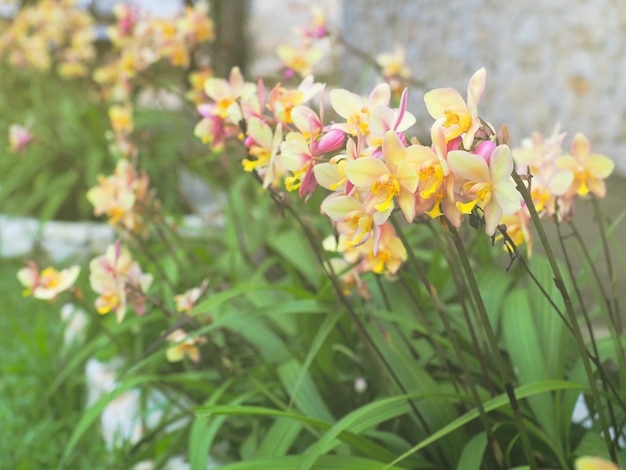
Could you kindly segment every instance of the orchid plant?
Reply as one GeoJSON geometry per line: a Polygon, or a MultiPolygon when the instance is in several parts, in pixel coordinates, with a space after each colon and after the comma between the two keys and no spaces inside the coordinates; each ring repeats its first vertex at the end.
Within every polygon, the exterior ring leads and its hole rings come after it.
{"type": "MultiPolygon", "coordinates": [[[[626,408],[620,386],[626,378],[626,365],[617,292],[608,292],[582,240],[580,244],[612,342],[597,338],[560,229],[567,223],[575,233],[575,202],[592,200],[604,225],[597,201],[607,194],[606,182],[615,167],[612,159],[592,151],[588,138],[575,134],[568,154],[561,149],[566,135],[557,129],[549,138],[538,133],[514,146],[506,125],[494,126],[478,112],[487,83],[487,70],[481,67],[470,76],[465,98],[453,88],[436,88],[424,94],[424,107],[430,115],[429,135],[421,140],[411,133],[417,120],[407,104],[411,76],[402,48],[373,57],[349,44],[326,23],[322,10],[315,10],[312,24],[298,30],[301,48],[283,45],[276,51],[281,62],[281,81],[247,81],[240,67],[233,68],[228,78],[212,77],[207,63],[188,73],[191,87],[182,94],[198,113],[189,130],[220,163],[229,199],[225,228],[190,236],[163,207],[142,164],[150,158],[139,151],[142,131],[134,100],[153,63],[189,70],[196,47],[215,36],[205,3],[199,2],[171,21],[151,19],[129,5],[115,6],[115,25],[109,29],[114,58],[92,72],[101,98],[107,105],[109,151],[116,161],[112,176],[100,175],[86,195],[96,217],[103,217],[117,232],[117,239],[88,263],[89,292],[78,289],[80,267],[42,269],[32,261],[17,274],[28,295],[49,301],[66,295],[93,312],[104,339],[129,360],[126,381],[141,383],[133,374],[164,378],[157,384],[169,393],[184,391],[193,403],[194,422],[185,433],[192,468],[205,468],[209,453],[219,452],[218,431],[226,425],[224,458],[231,469],[258,468],[557,468],[602,469],[625,463],[621,442],[626,408]],[[321,54],[316,42],[330,40],[342,44],[376,68],[384,79],[365,96],[316,81],[312,73],[321,54]],[[542,225],[548,221],[557,227],[567,272],[558,260],[542,225]],[[585,399],[590,427],[571,421],[578,396],[585,399]],[[531,255],[536,235],[546,255],[531,255]],[[595,444],[599,457],[590,457],[582,442],[595,444]],[[503,246],[510,257],[507,268],[499,251],[493,245],[503,246]],[[118,339],[130,335],[132,348],[118,339]],[[535,356],[545,349],[545,363],[535,356]]],[[[11,151],[20,152],[40,143],[27,127],[12,126],[11,151]]],[[[53,58],[33,58],[16,49],[9,57],[14,66],[42,66],[53,58]]],[[[65,460],[69,457],[96,413],[87,413],[67,446],[65,460]]],[[[70,66],[62,62],[65,75],[82,75],[71,53],[85,36],[70,41],[70,66]]],[[[602,248],[613,276],[606,226],[601,225],[602,248]]],[[[129,454],[140,464],[143,440],[129,454]]],[[[0,45],[19,34],[13,30],[0,45]]]]}

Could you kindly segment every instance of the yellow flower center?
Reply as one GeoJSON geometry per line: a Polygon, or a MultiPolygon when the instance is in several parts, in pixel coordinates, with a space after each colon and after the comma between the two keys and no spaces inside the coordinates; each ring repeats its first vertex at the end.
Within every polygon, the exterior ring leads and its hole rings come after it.
{"type": "Polygon", "coordinates": [[[230,98],[225,98],[220,100],[215,103],[216,105],[214,114],[218,116],[223,119],[226,119],[228,116],[228,109],[235,101],[234,99],[229,97],[230,98]]]}
{"type": "Polygon", "coordinates": [[[40,282],[41,286],[48,289],[57,287],[61,281],[61,276],[59,272],[52,267],[48,267],[42,271],[40,278],[40,282]]]}
{"type": "Polygon", "coordinates": [[[488,204],[492,196],[492,184],[485,182],[479,183],[471,181],[464,184],[463,186],[463,190],[468,192],[470,196],[474,196],[474,199],[466,203],[457,202],[456,205],[459,211],[465,214],[470,214],[475,206],[483,207],[488,204]]]}
{"type": "Polygon", "coordinates": [[[362,239],[371,232],[373,223],[373,218],[359,210],[360,211],[353,211],[347,214],[344,220],[349,224],[350,228],[356,231],[355,237],[348,243],[348,247],[356,246],[361,243],[362,239]]]}
{"type": "Polygon", "coordinates": [[[120,300],[118,295],[113,293],[105,293],[100,296],[99,301],[96,305],[97,312],[100,314],[105,314],[109,312],[118,306],[120,300]]]}
{"type": "Polygon", "coordinates": [[[290,192],[299,189],[301,185],[302,179],[309,168],[310,163],[309,161],[302,169],[294,171],[292,176],[285,178],[285,185],[286,189],[290,192]]]}
{"type": "Polygon", "coordinates": [[[575,179],[580,185],[577,191],[577,194],[584,196],[589,193],[588,181],[591,177],[591,175],[587,169],[581,166],[576,169],[575,175],[575,179]]]}
{"type": "Polygon", "coordinates": [[[386,211],[393,205],[393,197],[399,195],[401,187],[400,183],[396,177],[390,174],[385,174],[373,183],[371,188],[372,194],[378,196],[376,201],[382,201],[375,204],[374,208],[382,213],[386,211]]]}
{"type": "Polygon", "coordinates": [[[270,156],[270,152],[268,149],[258,146],[254,145],[250,147],[249,154],[254,157],[256,157],[256,160],[245,159],[242,161],[243,167],[245,172],[251,172],[259,166],[264,166],[268,164],[270,156]]]}
{"type": "Polygon", "coordinates": [[[291,60],[289,60],[287,64],[289,68],[302,75],[304,71],[308,70],[309,64],[306,58],[302,56],[295,55],[291,60]]]}
{"type": "Polygon", "coordinates": [[[369,109],[363,107],[360,112],[352,114],[348,119],[347,123],[355,128],[355,132],[352,134],[356,135],[356,129],[357,127],[362,135],[366,135],[370,133],[369,126],[369,109]]]}
{"type": "MultiPolygon", "coordinates": [[[[303,93],[298,90],[283,90],[278,96],[278,100],[284,109],[278,113],[278,116],[281,121],[289,124],[294,122],[293,121],[291,116],[291,112],[294,107],[302,104],[303,100],[303,93]]],[[[305,138],[309,141],[310,136],[308,132],[302,134],[305,134],[305,138]]]]}
{"type": "Polygon", "coordinates": [[[429,161],[422,166],[419,171],[418,174],[421,189],[420,196],[425,199],[431,198],[440,188],[444,180],[444,174],[441,165],[437,162],[429,161]]]}
{"type": "Polygon", "coordinates": [[[545,209],[550,202],[551,198],[550,193],[544,188],[533,188],[531,191],[531,196],[536,209],[539,212],[545,209]]]}
{"type": "Polygon", "coordinates": [[[449,128],[456,126],[457,127],[452,134],[446,136],[448,140],[456,137],[469,130],[473,119],[467,109],[450,107],[445,109],[444,113],[445,117],[444,127],[449,128]]]}
{"type": "Polygon", "coordinates": [[[338,172],[341,177],[339,181],[335,183],[330,185],[330,189],[334,191],[340,186],[347,181],[347,177],[345,174],[345,168],[348,162],[344,159],[342,159],[334,162],[332,158],[330,161],[331,164],[336,164],[338,172]]]}

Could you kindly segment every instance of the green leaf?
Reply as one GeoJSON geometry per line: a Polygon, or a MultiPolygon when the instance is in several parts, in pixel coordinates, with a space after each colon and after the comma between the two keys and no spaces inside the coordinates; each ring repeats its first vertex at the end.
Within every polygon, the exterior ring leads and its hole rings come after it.
{"type": "MultiPolygon", "coordinates": [[[[241,285],[213,295],[209,298],[195,306],[190,313],[191,315],[195,315],[203,313],[211,313],[212,310],[231,299],[255,290],[280,291],[290,293],[297,295],[307,291],[303,291],[278,285],[241,285]]],[[[310,307],[311,304],[306,304],[310,307]]]]}
{"type": "MultiPolygon", "coordinates": [[[[190,465],[192,469],[203,469],[207,468],[210,449],[221,426],[227,417],[223,416],[217,417],[211,420],[196,416],[191,426],[189,435],[188,448],[190,465]]],[[[206,402],[204,406],[212,406],[218,402],[232,384],[233,380],[228,380],[217,389],[206,402]]],[[[230,404],[237,404],[242,402],[250,396],[247,394],[236,398],[230,404]]]]}
{"type": "MultiPolygon", "coordinates": [[[[329,430],[333,427],[330,423],[304,415],[291,412],[256,406],[201,406],[196,409],[197,416],[228,415],[234,415],[271,416],[281,418],[287,418],[325,430],[329,430]]],[[[339,430],[336,437],[364,455],[368,455],[374,458],[380,458],[381,456],[389,460],[394,457],[389,452],[372,440],[368,438],[346,430],[339,430]]],[[[371,424],[371,421],[363,421],[360,426],[371,424]]],[[[394,397],[398,400],[402,399],[406,401],[407,397],[394,397]]],[[[359,426],[356,431],[362,430],[359,426]]]]}
{"type": "MultiPolygon", "coordinates": [[[[408,402],[409,397],[405,396],[399,396],[376,401],[363,406],[351,412],[336,423],[326,432],[324,436],[311,446],[306,452],[302,460],[296,470],[310,470],[322,455],[326,454],[336,446],[336,440],[341,433],[345,431],[349,431],[355,433],[359,433],[376,426],[391,419],[407,414],[411,409],[408,402]]],[[[384,460],[394,459],[394,455],[387,451],[377,453],[377,458],[384,460]]]]}
{"type": "Polygon", "coordinates": [[[276,419],[263,439],[257,450],[256,455],[258,458],[277,457],[286,455],[293,443],[302,430],[303,426],[299,421],[284,417],[276,419]]]}
{"type": "MultiPolygon", "coordinates": [[[[390,466],[398,463],[405,459],[409,456],[457,430],[466,424],[479,417],[478,409],[475,408],[454,420],[419,443],[389,464],[390,466]]],[[[560,390],[588,390],[586,386],[566,381],[556,381],[543,381],[535,383],[523,385],[515,389],[516,397],[520,399],[548,392],[560,390]]],[[[508,398],[505,393],[483,403],[484,410],[488,412],[505,406],[510,405],[508,398]]],[[[387,469],[392,467],[384,467],[387,469]]]]}
{"type": "MultiPolygon", "coordinates": [[[[384,468],[391,470],[401,470],[401,467],[385,467],[379,462],[366,459],[348,456],[322,456],[312,469],[315,470],[381,470],[384,468]]],[[[237,463],[220,467],[223,470],[258,470],[262,469],[281,470],[293,470],[301,457],[295,456],[284,457],[268,459],[260,459],[247,462],[237,463]]],[[[419,468],[414,469],[419,470],[419,468]]]]}
{"type": "Polygon", "coordinates": [[[481,432],[471,439],[464,448],[457,464],[457,470],[480,470],[483,457],[488,442],[486,432],[481,432]]]}
{"type": "Polygon", "coordinates": [[[305,379],[310,366],[324,342],[339,320],[343,316],[340,314],[331,314],[326,316],[324,321],[320,327],[311,345],[308,350],[307,355],[292,390],[290,398],[290,405],[293,403],[298,394],[299,389],[302,383],[305,379]]]}
{"type": "MultiPolygon", "coordinates": [[[[537,359],[543,353],[544,349],[540,343],[540,337],[535,326],[535,320],[530,308],[527,291],[519,289],[512,292],[506,299],[503,316],[503,334],[507,350],[520,383],[532,383],[542,380],[563,378],[551,376],[548,372],[545,361],[537,359]]],[[[553,397],[547,393],[528,398],[528,402],[537,420],[552,439],[558,445],[557,427],[553,397]]]]}
{"type": "Polygon", "coordinates": [[[278,372],[281,382],[290,395],[292,401],[300,412],[307,416],[326,422],[334,422],[334,418],[322,398],[314,382],[308,373],[302,374],[302,367],[300,363],[295,360],[293,360],[278,366],[278,372]]]}

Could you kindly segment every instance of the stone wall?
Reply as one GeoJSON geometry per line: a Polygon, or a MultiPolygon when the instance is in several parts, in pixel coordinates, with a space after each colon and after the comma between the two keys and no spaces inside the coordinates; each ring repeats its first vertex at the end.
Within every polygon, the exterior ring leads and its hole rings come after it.
{"type": "MultiPolygon", "coordinates": [[[[575,132],[582,131],[590,138],[594,150],[607,155],[615,160],[621,173],[626,173],[626,3],[621,0],[537,0],[518,2],[503,0],[449,0],[442,2],[419,0],[361,0],[343,2],[343,27],[347,40],[374,54],[391,49],[397,41],[406,47],[409,66],[414,76],[426,83],[428,88],[453,86],[464,94],[470,74],[484,65],[487,70],[487,90],[478,111],[496,126],[503,122],[508,123],[514,143],[536,130],[549,135],[557,121],[568,134],[566,145],[575,132]]],[[[342,71],[343,84],[367,93],[374,79],[363,72],[363,66],[358,60],[346,57],[342,71]]],[[[424,90],[413,90],[409,108],[418,118],[418,134],[426,135],[430,121],[422,101],[424,90]]]]}

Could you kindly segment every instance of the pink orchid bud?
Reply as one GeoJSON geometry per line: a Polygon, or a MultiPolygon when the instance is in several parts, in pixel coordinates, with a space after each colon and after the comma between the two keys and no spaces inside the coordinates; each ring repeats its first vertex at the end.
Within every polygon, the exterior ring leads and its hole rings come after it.
{"type": "Polygon", "coordinates": [[[343,146],[345,141],[345,135],[342,130],[336,129],[332,129],[324,135],[322,137],[318,142],[314,143],[315,149],[315,154],[319,155],[331,152],[337,150],[343,146]]]}
{"type": "Polygon", "coordinates": [[[212,116],[212,112],[215,106],[212,104],[199,104],[197,108],[198,113],[202,116],[206,118],[212,116]]]}
{"type": "Polygon", "coordinates": [[[313,36],[318,39],[323,37],[327,35],[328,33],[328,31],[325,25],[320,25],[322,26],[318,26],[313,32],[313,36]]]}
{"type": "Polygon", "coordinates": [[[462,142],[462,137],[460,136],[450,140],[447,144],[447,152],[449,152],[453,150],[459,150],[462,142]]]}
{"type": "Polygon", "coordinates": [[[509,132],[508,127],[506,124],[502,124],[502,125],[498,131],[498,138],[497,140],[498,144],[503,144],[511,146],[510,145],[510,136],[509,132]]]}
{"type": "Polygon", "coordinates": [[[244,140],[244,144],[246,147],[250,147],[256,144],[255,140],[250,136],[247,136],[244,140]]]}
{"type": "Polygon", "coordinates": [[[496,143],[491,141],[482,141],[476,148],[474,152],[475,154],[481,156],[489,165],[491,156],[493,151],[496,147],[496,143]]]}
{"type": "Polygon", "coordinates": [[[295,72],[293,69],[289,68],[286,68],[283,74],[284,78],[288,80],[293,78],[295,76],[295,72]]]}

